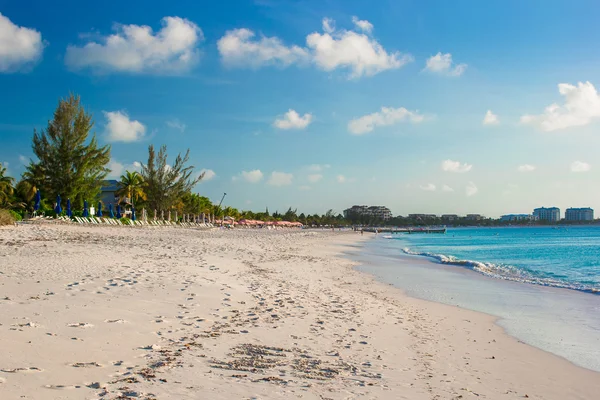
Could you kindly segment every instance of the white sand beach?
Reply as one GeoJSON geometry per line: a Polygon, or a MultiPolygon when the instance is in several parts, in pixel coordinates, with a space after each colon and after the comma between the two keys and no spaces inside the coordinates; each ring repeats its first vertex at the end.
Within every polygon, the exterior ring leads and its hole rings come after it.
{"type": "Polygon", "coordinates": [[[51,225],[27,225],[0,229],[0,399],[358,399],[596,399],[600,390],[600,375],[525,344],[505,334],[488,315],[408,297],[399,290],[352,269],[355,265],[339,253],[370,238],[353,233],[322,231],[212,230],[51,225]]]}

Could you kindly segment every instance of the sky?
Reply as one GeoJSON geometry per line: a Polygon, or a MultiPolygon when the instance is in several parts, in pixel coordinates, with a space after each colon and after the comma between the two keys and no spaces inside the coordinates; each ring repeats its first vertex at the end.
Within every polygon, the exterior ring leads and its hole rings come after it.
{"type": "Polygon", "coordinates": [[[600,30],[596,29],[600,3],[590,0],[416,1],[393,0],[243,1],[61,1],[60,6],[44,1],[0,1],[0,160],[12,176],[20,177],[33,154],[30,146],[34,129],[44,129],[60,98],[76,93],[95,120],[94,131],[101,144],[111,144],[111,178],[136,169],[147,160],[147,145],[167,145],[171,159],[190,148],[191,163],[206,176],[193,190],[217,202],[227,192],[224,204],[241,209],[283,211],[290,207],[309,213],[340,212],[354,204],[387,205],[395,216],[411,213],[480,213],[494,218],[507,213],[529,213],[537,206],[600,207],[600,95],[600,30]]]}

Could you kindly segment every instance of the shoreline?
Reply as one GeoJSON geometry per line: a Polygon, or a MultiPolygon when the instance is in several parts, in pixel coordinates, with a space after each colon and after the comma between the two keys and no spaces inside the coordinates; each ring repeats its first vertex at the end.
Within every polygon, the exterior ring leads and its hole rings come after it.
{"type": "Polygon", "coordinates": [[[205,395],[215,399],[248,398],[348,399],[362,397],[376,399],[486,398],[593,399],[600,388],[600,375],[520,342],[506,334],[489,315],[413,298],[355,268],[358,264],[343,255],[371,238],[351,232],[303,231],[204,231],[173,229],[128,229],[98,227],[40,226],[0,231],[0,307],[6,311],[0,315],[0,351],[8,355],[0,364],[0,397],[34,399],[55,394],[64,399],[96,398],[100,392],[106,397],[174,399],[205,395]]]}

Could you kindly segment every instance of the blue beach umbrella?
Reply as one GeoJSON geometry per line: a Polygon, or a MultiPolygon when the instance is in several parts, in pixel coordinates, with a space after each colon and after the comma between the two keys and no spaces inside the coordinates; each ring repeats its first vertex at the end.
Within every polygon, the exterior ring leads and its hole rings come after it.
{"type": "Polygon", "coordinates": [[[83,211],[82,216],[87,218],[88,216],[89,218],[89,213],[87,200],[85,200],[84,203],[84,207],[83,211]]]}
{"type": "Polygon", "coordinates": [[[136,219],[135,210],[133,206],[132,207],[132,214],[131,218],[134,222],[136,219]]]}
{"type": "Polygon", "coordinates": [[[104,216],[102,214],[102,204],[99,200],[98,205],[98,209],[96,210],[98,210],[96,215],[99,217],[100,217],[104,216]]]}
{"type": "Polygon", "coordinates": [[[114,215],[112,203],[109,203],[109,207],[108,205],[109,211],[109,216],[110,218],[114,218],[115,217],[114,215]]]}
{"type": "Polygon", "coordinates": [[[122,217],[121,213],[121,209],[120,204],[117,204],[117,210],[116,217],[117,219],[121,219],[122,217]]]}
{"type": "Polygon", "coordinates": [[[70,199],[67,199],[67,206],[66,213],[69,218],[73,217],[72,216],[71,204],[70,199]]]}
{"type": "Polygon", "coordinates": [[[57,195],[56,204],[56,206],[54,210],[57,213],[55,214],[60,214],[62,212],[61,201],[60,195],[57,195]]]}
{"type": "Polygon", "coordinates": [[[35,195],[35,198],[34,211],[38,211],[40,209],[41,205],[41,197],[40,190],[38,189],[35,195]]]}

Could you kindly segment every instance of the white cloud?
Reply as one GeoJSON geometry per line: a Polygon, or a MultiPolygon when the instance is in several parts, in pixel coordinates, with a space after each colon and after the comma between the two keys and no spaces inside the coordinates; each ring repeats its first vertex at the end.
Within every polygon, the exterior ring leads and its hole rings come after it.
{"type": "Polygon", "coordinates": [[[212,180],[216,175],[216,173],[211,169],[202,169],[200,172],[200,174],[204,173],[204,176],[201,182],[206,182],[212,180]]]}
{"type": "Polygon", "coordinates": [[[418,123],[424,121],[424,116],[416,112],[410,111],[403,107],[398,108],[386,107],[382,107],[380,112],[376,112],[351,120],[348,124],[348,129],[352,134],[361,135],[373,131],[376,127],[393,125],[393,124],[407,120],[413,123],[418,123]]]}
{"type": "Polygon", "coordinates": [[[436,185],[432,184],[433,183],[429,183],[425,185],[420,185],[420,189],[424,191],[435,191],[436,189],[436,185]]]}
{"type": "Polygon", "coordinates": [[[591,165],[585,162],[579,161],[575,161],[571,164],[570,168],[572,172],[587,172],[591,170],[591,165]]]}
{"type": "Polygon", "coordinates": [[[301,117],[294,109],[289,109],[289,111],[281,118],[276,119],[273,124],[276,128],[285,130],[292,129],[303,129],[307,127],[312,121],[313,117],[311,113],[306,113],[301,117]]]}
{"type": "Polygon", "coordinates": [[[292,183],[293,175],[289,173],[275,171],[273,172],[272,172],[267,184],[274,186],[280,186],[289,185],[292,183]]]}
{"type": "Polygon", "coordinates": [[[256,169],[257,170],[246,171],[242,171],[240,175],[241,175],[241,178],[248,182],[252,183],[256,183],[263,179],[263,174],[260,170],[256,169]]]}
{"type": "Polygon", "coordinates": [[[465,189],[465,193],[467,197],[470,197],[478,193],[478,189],[474,183],[473,182],[469,182],[466,187],[465,189]]]}
{"type": "Polygon", "coordinates": [[[24,165],[28,165],[30,160],[30,159],[23,155],[19,155],[19,161],[24,165]]]}
{"type": "Polygon", "coordinates": [[[500,122],[497,115],[495,114],[490,110],[488,110],[485,115],[484,119],[483,120],[483,125],[496,125],[500,122]]]}
{"type": "Polygon", "coordinates": [[[134,171],[139,172],[141,169],[141,164],[137,161],[132,162],[134,163],[128,164],[124,164],[116,160],[111,158],[108,164],[108,168],[111,170],[107,177],[111,179],[117,179],[127,171],[133,172],[134,171]]]}
{"type": "Polygon", "coordinates": [[[310,183],[315,183],[320,181],[323,177],[323,175],[319,174],[311,174],[310,176],[309,174],[307,178],[310,183]]]}
{"type": "Polygon", "coordinates": [[[356,28],[361,30],[367,33],[371,33],[373,29],[373,26],[369,21],[365,20],[359,20],[358,17],[354,16],[353,15],[352,20],[353,24],[357,27],[356,28]]]}
{"type": "Polygon", "coordinates": [[[528,164],[526,164],[518,166],[517,170],[520,172],[531,172],[537,169],[536,168],[536,167],[532,165],[528,164]]]}
{"type": "Polygon", "coordinates": [[[339,183],[343,183],[347,182],[347,178],[343,175],[338,175],[336,178],[337,182],[339,183]]]}
{"type": "MultiPolygon", "coordinates": [[[[325,30],[323,34],[316,32],[308,35],[306,39],[307,46],[311,51],[312,60],[318,67],[326,71],[332,71],[338,68],[350,68],[350,79],[365,76],[371,76],[386,70],[400,68],[414,59],[411,55],[398,52],[387,52],[379,42],[365,34],[347,30],[325,30]]],[[[370,23],[366,21],[360,21],[363,27],[370,23]]],[[[331,19],[326,25],[331,28],[331,19]]]]}
{"type": "Polygon", "coordinates": [[[204,40],[203,34],[200,28],[189,20],[177,17],[165,17],[161,19],[162,29],[155,33],[151,27],[143,25],[115,25],[116,33],[102,38],[97,42],[91,41],[80,47],[72,45],[68,46],[65,58],[65,64],[75,70],[89,68],[103,72],[121,71],[135,73],[170,73],[186,71],[196,64],[200,55],[197,45],[204,40]]]}
{"type": "Polygon", "coordinates": [[[472,169],[472,165],[465,163],[462,164],[458,161],[449,160],[449,159],[442,162],[441,167],[442,170],[447,172],[464,173],[468,172],[472,169]]]}
{"type": "MultiPolygon", "coordinates": [[[[411,55],[386,51],[380,43],[364,33],[344,29],[336,30],[334,20],[325,17],[322,22],[323,33],[313,32],[306,37],[306,47],[284,44],[279,38],[262,36],[260,38],[251,30],[243,28],[229,31],[216,43],[223,63],[228,66],[257,68],[262,66],[271,65],[285,67],[295,64],[303,64],[311,62],[321,69],[327,71],[332,71],[339,68],[350,69],[350,78],[358,78],[364,76],[370,76],[386,70],[399,68],[414,59],[411,55]]],[[[357,19],[353,20],[357,29],[369,33],[373,28],[372,24],[367,21],[357,19]]]]}
{"type": "Polygon", "coordinates": [[[136,120],[130,120],[128,115],[124,112],[118,111],[112,112],[104,112],[104,114],[107,119],[106,132],[108,140],[112,142],[131,142],[138,141],[144,138],[146,132],[146,128],[143,124],[136,120]]]}
{"type": "Polygon", "coordinates": [[[558,85],[559,92],[564,98],[564,104],[560,105],[555,103],[546,107],[543,114],[537,115],[523,115],[520,120],[522,124],[531,124],[540,127],[540,129],[547,132],[564,129],[572,127],[588,125],[593,120],[600,117],[600,97],[594,85],[588,81],[584,83],[580,82],[575,86],[570,84],[562,83],[558,85]]]}
{"type": "Polygon", "coordinates": [[[6,73],[26,69],[36,62],[41,58],[44,47],[44,43],[42,39],[41,33],[34,29],[23,27],[16,25],[8,18],[0,13],[0,73],[6,73]]]}
{"type": "Polygon", "coordinates": [[[178,120],[179,119],[173,119],[175,120],[170,120],[166,122],[167,126],[168,126],[171,128],[176,129],[182,132],[184,132],[187,127],[186,124],[183,123],[178,120]]]}
{"type": "Polygon", "coordinates": [[[447,185],[443,185],[442,187],[442,191],[445,192],[454,192],[454,189],[447,185]]]}
{"type": "Polygon", "coordinates": [[[255,38],[256,34],[251,30],[243,28],[227,31],[225,35],[217,41],[217,45],[222,61],[226,65],[232,67],[247,67],[256,68],[267,65],[273,65],[285,67],[295,63],[307,61],[309,56],[307,50],[298,46],[286,46],[278,37],[268,37],[262,36],[258,39],[255,38]]]}
{"type": "Polygon", "coordinates": [[[426,65],[425,70],[435,73],[448,76],[457,77],[463,74],[467,68],[467,64],[463,64],[453,65],[452,55],[449,53],[443,54],[439,51],[436,55],[432,56],[426,61],[426,65]]]}

